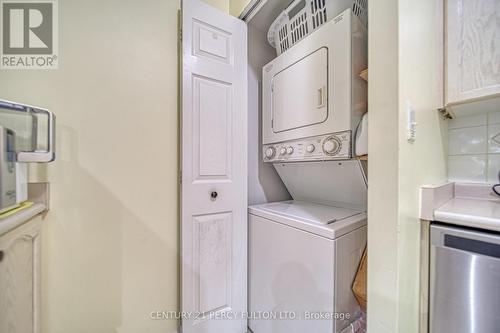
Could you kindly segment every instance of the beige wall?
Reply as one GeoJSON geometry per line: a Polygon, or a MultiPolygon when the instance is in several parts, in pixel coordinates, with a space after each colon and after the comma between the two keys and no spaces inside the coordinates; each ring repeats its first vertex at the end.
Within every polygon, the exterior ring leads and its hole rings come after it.
{"type": "Polygon", "coordinates": [[[48,167],[48,177],[52,187],[50,212],[43,222],[42,254],[43,266],[42,282],[43,294],[42,333],[175,332],[176,321],[151,321],[148,314],[154,310],[178,310],[178,184],[177,15],[180,2],[172,0],[125,1],[121,0],[89,0],[84,1],[59,1],[60,21],[60,69],[52,71],[1,71],[0,76],[1,98],[48,107],[57,114],[57,160],[48,167]]]}
{"type": "Polygon", "coordinates": [[[419,189],[422,184],[446,182],[446,127],[438,115],[437,108],[442,106],[442,2],[431,0],[416,1],[406,0],[384,0],[369,4],[370,21],[369,66],[369,110],[370,114],[369,135],[369,217],[368,240],[369,247],[368,292],[369,332],[419,332],[419,254],[420,248],[419,189]],[[407,142],[407,101],[416,109],[417,132],[416,142],[412,143],[407,142]]]}
{"type": "Polygon", "coordinates": [[[368,1],[369,9],[369,102],[369,136],[368,145],[369,154],[368,221],[368,328],[370,333],[388,332],[397,332],[398,294],[397,290],[398,244],[398,197],[399,193],[398,182],[398,81],[398,23],[397,0],[368,1]]]}
{"type": "Polygon", "coordinates": [[[443,2],[434,0],[400,0],[399,5],[399,124],[399,166],[400,170],[399,179],[399,262],[399,306],[400,310],[398,332],[416,332],[418,327],[419,299],[419,281],[420,225],[419,214],[420,194],[419,189],[421,185],[441,183],[447,181],[447,131],[446,122],[442,121],[437,109],[443,106],[443,35],[442,31],[443,21],[443,2]],[[417,118],[417,140],[412,144],[407,142],[406,117],[406,105],[408,100],[415,107],[417,118]]]}
{"type": "Polygon", "coordinates": [[[230,9],[230,0],[202,0],[205,2],[225,12],[229,13],[230,9]]]}
{"type": "Polygon", "coordinates": [[[229,13],[234,16],[238,17],[245,8],[252,0],[229,0],[230,3],[229,8],[229,13]]]}

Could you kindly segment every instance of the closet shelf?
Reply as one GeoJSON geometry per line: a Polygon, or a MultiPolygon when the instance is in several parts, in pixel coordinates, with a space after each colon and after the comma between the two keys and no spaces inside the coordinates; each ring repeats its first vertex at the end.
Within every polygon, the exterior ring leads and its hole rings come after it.
{"type": "Polygon", "coordinates": [[[361,71],[359,75],[361,78],[367,82],[368,82],[368,69],[364,69],[366,70],[361,71]]]}
{"type": "Polygon", "coordinates": [[[360,156],[355,157],[359,160],[364,161],[368,161],[368,155],[363,155],[361,156],[360,156]]]}

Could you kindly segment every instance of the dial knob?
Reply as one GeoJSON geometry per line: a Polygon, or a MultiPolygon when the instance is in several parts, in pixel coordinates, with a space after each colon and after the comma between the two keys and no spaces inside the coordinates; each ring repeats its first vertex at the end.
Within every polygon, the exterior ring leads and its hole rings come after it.
{"type": "Polygon", "coordinates": [[[288,154],[292,154],[294,152],[294,148],[290,146],[286,148],[287,155],[288,154]]]}
{"type": "Polygon", "coordinates": [[[280,150],[280,155],[285,155],[287,151],[285,147],[282,147],[280,150]]]}
{"type": "Polygon", "coordinates": [[[314,152],[315,148],[316,147],[312,144],[310,144],[306,147],[306,151],[309,153],[310,153],[314,152]]]}
{"type": "Polygon", "coordinates": [[[330,155],[334,155],[339,151],[341,147],[341,143],[337,138],[333,137],[328,137],[323,143],[323,150],[326,154],[330,155]]]}
{"type": "Polygon", "coordinates": [[[265,151],[265,157],[268,159],[272,159],[275,155],[276,151],[274,147],[268,147],[265,151]]]}

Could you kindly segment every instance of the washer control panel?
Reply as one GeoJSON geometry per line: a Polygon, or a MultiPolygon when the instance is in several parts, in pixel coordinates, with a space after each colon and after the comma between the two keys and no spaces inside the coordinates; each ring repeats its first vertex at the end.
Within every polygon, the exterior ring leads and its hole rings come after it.
{"type": "Polygon", "coordinates": [[[292,162],[312,160],[325,160],[348,159],[352,158],[351,139],[351,131],[342,132],[307,138],[282,142],[274,144],[263,145],[263,156],[264,162],[284,162],[288,161],[292,162]]]}

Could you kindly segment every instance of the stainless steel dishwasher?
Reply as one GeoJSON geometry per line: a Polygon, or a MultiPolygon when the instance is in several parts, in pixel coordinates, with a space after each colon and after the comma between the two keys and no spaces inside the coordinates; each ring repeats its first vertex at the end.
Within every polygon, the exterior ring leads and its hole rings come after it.
{"type": "Polygon", "coordinates": [[[439,225],[431,225],[430,289],[430,333],[500,333],[500,234],[439,225]]]}

